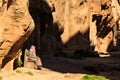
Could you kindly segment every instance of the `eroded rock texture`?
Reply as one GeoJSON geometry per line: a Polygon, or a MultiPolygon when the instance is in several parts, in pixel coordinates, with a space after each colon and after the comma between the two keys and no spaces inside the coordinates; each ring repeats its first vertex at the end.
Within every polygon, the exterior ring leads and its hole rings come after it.
{"type": "Polygon", "coordinates": [[[55,8],[55,12],[53,12],[54,23],[57,23],[59,27],[59,30],[63,30],[63,32],[60,36],[62,44],[63,42],[64,47],[62,47],[62,49],[65,53],[66,51],[83,50],[91,50],[96,51],[99,53],[106,53],[111,50],[111,49],[113,45],[113,39],[114,37],[113,32],[113,28],[118,20],[119,20],[119,6],[120,8],[118,1],[104,0],[69,0],[65,0],[59,1],[61,0],[56,0],[54,3],[55,8]]]}
{"type": "MultiPolygon", "coordinates": [[[[54,19],[49,20],[49,22],[47,25],[44,25],[45,27],[47,26],[46,31],[43,37],[41,38],[44,39],[40,41],[45,41],[40,43],[45,43],[47,46],[48,44],[47,49],[49,49],[47,53],[53,53],[51,54],[63,52],[68,53],[73,52],[76,50],[91,50],[96,51],[99,53],[108,53],[112,47],[113,45],[113,41],[114,37],[113,33],[113,28],[119,18],[119,9],[120,7],[118,2],[116,1],[118,0],[113,1],[109,0],[61,0],[45,0],[50,8],[51,9],[53,9],[54,6],[54,12],[52,12],[52,18],[54,19]],[[48,25],[49,23],[53,26],[49,25],[48,25]]],[[[46,48],[45,48],[46,46],[44,44],[42,51],[44,52],[46,48]]],[[[46,18],[50,19],[51,18],[49,17],[46,18]]]]}
{"type": "Polygon", "coordinates": [[[40,42],[41,40],[40,47],[40,54],[49,55],[53,55],[58,53],[58,55],[62,55],[61,53],[72,53],[76,50],[89,50],[96,51],[99,53],[107,53],[111,49],[113,45],[113,40],[115,43],[116,37],[112,34],[115,32],[115,34],[117,34],[115,30],[114,32],[113,33],[113,28],[115,25],[119,20],[119,4],[117,0],[116,1],[104,0],[60,0],[38,0],[40,1],[35,4],[39,3],[39,8],[37,8],[33,9],[35,14],[39,16],[39,20],[37,16],[35,19],[36,20],[35,22],[40,28],[40,42]]]}
{"type": "MultiPolygon", "coordinates": [[[[47,12],[43,13],[42,12],[40,19],[41,19],[45,22],[47,22],[43,25],[42,25],[41,24],[43,24],[42,21],[40,25],[40,27],[44,27],[45,29],[44,28],[45,33],[42,31],[41,32],[41,54],[43,51],[43,54],[54,54],[58,53],[58,55],[63,55],[61,54],[62,52],[65,53],[74,52],[74,50],[84,50],[88,48],[89,46],[89,35],[88,37],[89,29],[89,24],[90,26],[89,17],[89,3],[85,2],[87,1],[69,0],[45,0],[48,5],[49,8],[46,8],[49,10],[43,10],[47,12]],[[45,17],[45,21],[44,19],[45,17]],[[82,44],[82,48],[81,46],[82,44]]],[[[44,29],[40,29],[42,30],[43,30],[44,29]]],[[[43,9],[45,9],[44,7],[43,9]]]]}
{"type": "Polygon", "coordinates": [[[87,49],[89,45],[89,37],[88,35],[89,25],[90,27],[89,22],[89,5],[88,7],[89,3],[87,1],[81,0],[77,1],[79,0],[61,0],[63,1],[58,0],[55,5],[56,6],[55,9],[56,10],[54,14],[53,12],[54,20],[57,24],[58,22],[59,28],[60,29],[64,30],[63,31],[63,32],[60,36],[63,44],[65,45],[64,50],[67,50],[65,51],[69,50],[73,51],[78,49],[79,50],[87,49]],[[82,44],[82,48],[81,46],[82,44]]]}
{"type": "Polygon", "coordinates": [[[13,64],[21,54],[21,49],[24,42],[28,37],[30,35],[34,28],[34,24],[33,20],[30,15],[28,9],[28,0],[0,0],[0,62],[1,68],[8,69],[10,70],[13,69],[13,64]]]}

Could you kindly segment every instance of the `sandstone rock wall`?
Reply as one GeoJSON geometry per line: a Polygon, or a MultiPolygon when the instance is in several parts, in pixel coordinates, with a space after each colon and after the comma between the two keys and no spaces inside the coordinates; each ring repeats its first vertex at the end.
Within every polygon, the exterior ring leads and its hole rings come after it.
{"type": "Polygon", "coordinates": [[[89,45],[89,37],[85,35],[88,35],[89,25],[90,27],[89,22],[89,3],[83,0],[61,0],[63,1],[58,0],[55,5],[55,10],[56,10],[53,14],[55,22],[57,22],[59,25],[59,29],[63,28],[61,29],[63,29],[63,33],[61,34],[61,38],[64,45],[65,45],[64,49],[67,50],[67,49],[70,50],[83,49],[87,49],[89,45]],[[82,48],[81,46],[82,44],[82,48]]]}
{"type": "Polygon", "coordinates": [[[117,0],[116,1],[104,0],[61,0],[45,0],[47,3],[50,9],[52,10],[54,6],[54,12],[50,12],[52,13],[52,19],[53,17],[51,24],[53,24],[53,26],[51,27],[47,26],[49,27],[47,28],[51,28],[51,32],[50,29],[44,34],[46,34],[48,35],[43,37],[45,38],[40,37],[45,41],[41,43],[45,43],[44,47],[46,45],[50,46],[49,47],[46,48],[50,50],[45,51],[42,49],[43,52],[52,53],[56,53],[55,51],[69,52],[73,52],[76,50],[91,50],[96,51],[99,53],[106,53],[112,49],[114,37],[113,32],[114,34],[113,28],[118,20],[119,19],[119,15],[115,15],[119,13],[119,4],[117,0]],[[56,29],[57,27],[57,31],[56,29]],[[58,39],[59,37],[59,41],[58,39]],[[44,40],[48,40],[46,41],[44,40]]]}
{"type": "Polygon", "coordinates": [[[91,20],[89,21],[91,21],[90,25],[91,23],[90,30],[90,35],[91,33],[90,39],[92,43],[92,45],[96,46],[95,47],[95,51],[98,51],[98,53],[103,53],[101,52],[106,53],[108,50],[111,43],[112,45],[113,35],[113,27],[115,24],[115,22],[113,18],[112,7],[111,3],[113,3],[109,0],[104,0],[106,1],[100,0],[99,0],[95,1],[96,2],[91,1],[91,5],[90,8],[92,8],[91,11],[91,20]]]}
{"type": "Polygon", "coordinates": [[[41,54],[49,54],[53,55],[57,53],[65,52],[74,52],[74,50],[84,50],[89,48],[89,43],[90,45],[89,38],[89,28],[90,24],[89,15],[89,3],[87,1],[81,0],[80,1],[76,0],[44,0],[39,3],[41,3],[46,2],[43,4],[41,4],[40,9],[40,21],[41,41],[41,54]],[[82,44],[82,48],[81,46],[82,44]],[[45,6],[42,6],[43,5],[45,6]]]}
{"type": "Polygon", "coordinates": [[[114,21],[113,16],[114,16],[112,10],[112,2],[109,0],[78,0],[65,0],[59,1],[61,0],[56,0],[55,3],[55,12],[53,12],[54,22],[58,23],[59,27],[59,29],[63,28],[63,32],[60,37],[61,37],[62,42],[64,46],[63,51],[78,50],[90,49],[90,46],[94,46],[94,50],[100,52],[106,52],[110,50],[109,46],[111,46],[113,38],[113,34],[112,30],[114,25],[116,21],[114,21]]]}
{"type": "Polygon", "coordinates": [[[19,53],[21,53],[21,49],[24,42],[28,37],[31,33],[34,28],[34,24],[33,20],[30,15],[28,9],[28,0],[0,0],[0,62],[1,68],[8,69],[10,70],[13,69],[13,64],[16,58],[17,59],[21,54],[19,53]]]}

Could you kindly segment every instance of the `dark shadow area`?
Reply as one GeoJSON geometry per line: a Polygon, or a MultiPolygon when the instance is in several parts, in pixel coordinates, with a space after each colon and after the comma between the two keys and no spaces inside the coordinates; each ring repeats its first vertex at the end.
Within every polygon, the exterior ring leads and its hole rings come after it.
{"type": "MultiPolygon", "coordinates": [[[[25,54],[25,50],[26,50],[30,51],[31,47],[31,46],[35,46],[36,51],[35,49],[36,55],[37,56],[39,56],[40,46],[40,18],[38,17],[40,12],[40,10],[39,12],[40,8],[39,5],[36,5],[40,3],[40,0],[33,0],[35,1],[31,0],[29,2],[29,12],[34,21],[35,25],[35,27],[33,31],[29,37],[25,42],[22,49],[22,57],[21,58],[24,65],[24,60],[25,56],[24,58],[25,54]]],[[[24,66],[23,64],[22,66],[24,66]]]]}
{"type": "Polygon", "coordinates": [[[110,22],[113,18],[114,17],[109,18],[110,14],[109,14],[105,17],[101,16],[103,15],[94,14],[92,17],[94,18],[92,20],[93,22],[96,21],[97,30],[97,34],[95,34],[99,37],[104,38],[109,32],[113,30],[112,26],[111,28],[109,24],[110,22]],[[103,22],[102,20],[103,18],[103,22]],[[102,32],[102,33],[101,34],[101,32],[102,32]]]}
{"type": "Polygon", "coordinates": [[[82,65],[80,64],[75,64],[68,61],[67,62],[67,58],[65,61],[65,58],[59,57],[41,57],[41,59],[43,63],[43,67],[53,70],[53,71],[57,71],[63,73],[86,73],[86,71],[81,69],[83,67],[79,65],[82,65]],[[62,61],[62,59],[63,59],[63,60],[62,61]]]}
{"type": "Polygon", "coordinates": [[[92,57],[83,57],[79,59],[74,59],[59,57],[41,57],[41,58],[43,62],[43,67],[50,69],[54,71],[57,71],[63,73],[75,73],[90,74],[101,75],[106,77],[110,79],[111,80],[119,80],[120,67],[118,66],[120,66],[119,61],[120,63],[120,59],[118,58],[110,58],[112,57],[106,58],[101,58],[97,57],[99,58],[95,57],[94,58],[92,57]],[[113,78],[116,76],[119,78],[117,79],[113,78]]]}

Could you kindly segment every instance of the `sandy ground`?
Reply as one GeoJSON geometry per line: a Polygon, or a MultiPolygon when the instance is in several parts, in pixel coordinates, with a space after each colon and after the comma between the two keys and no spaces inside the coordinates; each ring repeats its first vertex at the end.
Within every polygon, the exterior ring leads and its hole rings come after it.
{"type": "Polygon", "coordinates": [[[0,72],[0,78],[2,77],[2,79],[1,78],[0,80],[79,80],[82,78],[83,74],[75,73],[62,73],[50,70],[50,69],[43,68],[42,70],[37,70],[25,68],[19,68],[14,71],[4,72],[0,72]]]}

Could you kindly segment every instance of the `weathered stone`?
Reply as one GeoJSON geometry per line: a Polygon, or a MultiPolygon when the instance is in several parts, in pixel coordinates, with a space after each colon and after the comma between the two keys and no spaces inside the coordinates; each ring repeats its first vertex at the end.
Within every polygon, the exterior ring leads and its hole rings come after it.
{"type": "Polygon", "coordinates": [[[114,18],[113,20],[112,6],[111,7],[112,2],[109,0],[104,0],[106,1],[100,0],[79,0],[81,1],[75,0],[61,0],[63,1],[57,0],[55,3],[55,12],[53,12],[54,23],[55,22],[57,22],[60,30],[62,27],[64,31],[63,32],[60,36],[62,41],[63,45],[65,45],[63,49],[63,51],[67,51],[82,50],[90,49],[89,45],[90,46],[94,46],[95,47],[94,50],[97,51],[99,52],[97,53],[101,53],[101,52],[105,53],[110,50],[110,47],[108,46],[111,46],[113,38],[113,34],[112,30],[115,23],[114,18]]]}
{"type": "Polygon", "coordinates": [[[28,9],[28,0],[0,0],[0,4],[2,4],[0,8],[1,11],[0,12],[1,16],[0,14],[0,23],[1,21],[0,26],[0,60],[1,68],[8,69],[10,70],[13,69],[13,64],[15,59],[16,59],[21,55],[20,52],[21,54],[21,49],[24,42],[28,37],[30,35],[34,28],[34,24],[33,20],[30,15],[28,9]]]}

